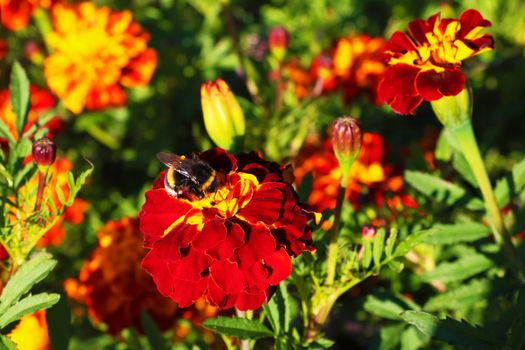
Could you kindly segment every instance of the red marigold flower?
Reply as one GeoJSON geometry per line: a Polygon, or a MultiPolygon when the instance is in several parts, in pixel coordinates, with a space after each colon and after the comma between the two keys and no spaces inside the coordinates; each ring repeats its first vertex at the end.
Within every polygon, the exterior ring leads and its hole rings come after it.
{"type": "Polygon", "coordinates": [[[141,330],[140,316],[142,311],[146,311],[157,323],[160,328],[164,330],[172,326],[177,310],[175,303],[163,297],[158,293],[151,277],[141,269],[140,262],[147,252],[142,246],[142,236],[140,232],[138,218],[125,218],[118,221],[109,221],[98,233],[98,245],[84,264],[80,272],[79,280],[76,284],[69,280],[66,286],[68,293],[71,297],[86,304],[90,315],[97,323],[102,322],[108,326],[108,333],[115,335],[125,328],[131,326],[141,330]]]}
{"type": "Polygon", "coordinates": [[[354,35],[338,39],[332,54],[333,60],[334,73],[341,82],[343,89],[345,101],[349,104],[360,92],[367,92],[375,103],[379,103],[376,92],[380,80],[386,68],[382,51],[385,42],[383,38],[379,37],[372,37],[365,34],[361,35],[354,35]]]}
{"type": "Polygon", "coordinates": [[[215,148],[197,155],[198,158],[208,163],[222,179],[221,185],[215,193],[208,194],[201,200],[191,200],[181,197],[170,196],[164,187],[164,171],[154,184],[152,189],[146,192],[146,201],[140,213],[140,225],[146,247],[151,248],[142,265],[153,277],[161,294],[171,298],[182,307],[187,307],[203,296],[211,304],[222,309],[235,307],[241,310],[252,310],[258,308],[269,299],[275,286],[290,275],[292,268],[290,257],[299,255],[303,250],[312,251],[312,231],[306,222],[315,215],[303,209],[292,186],[285,181],[284,168],[274,163],[265,161],[254,153],[234,156],[219,148],[215,148]]]}
{"type": "Polygon", "coordinates": [[[27,27],[31,16],[37,7],[49,8],[55,0],[0,0],[0,17],[2,25],[13,32],[27,27]]]}
{"type": "Polygon", "coordinates": [[[486,34],[479,34],[480,30],[491,25],[491,21],[485,20],[477,10],[469,9],[462,13],[459,19],[441,19],[438,13],[425,20],[415,20],[409,23],[409,35],[402,32],[395,32],[385,46],[384,51],[387,56],[389,66],[386,71],[378,87],[378,94],[380,99],[389,104],[396,113],[403,114],[413,113],[423,100],[430,101],[438,100],[445,96],[455,96],[463,90],[466,78],[460,67],[463,60],[494,48],[492,35],[486,34]]]}
{"type": "Polygon", "coordinates": [[[86,107],[91,110],[120,106],[126,103],[127,97],[123,87],[128,88],[148,84],[157,65],[157,55],[155,50],[147,47],[149,36],[138,23],[134,22],[130,11],[113,12],[107,7],[97,7],[91,2],[84,2],[74,6],[56,4],[52,10],[54,30],[47,38],[53,52],[44,62],[44,72],[50,89],[62,99],[66,107],[75,113],[79,113],[86,107]]]}

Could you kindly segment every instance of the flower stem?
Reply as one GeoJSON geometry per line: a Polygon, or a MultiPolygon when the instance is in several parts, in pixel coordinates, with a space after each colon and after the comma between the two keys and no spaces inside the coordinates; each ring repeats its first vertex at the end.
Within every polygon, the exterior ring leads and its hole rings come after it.
{"type": "Polygon", "coordinates": [[[343,206],[346,189],[346,187],[341,183],[338,190],[338,195],[334,215],[334,223],[332,229],[330,242],[328,247],[327,260],[327,277],[325,281],[325,285],[330,286],[334,283],[336,270],[337,261],[338,253],[338,244],[337,244],[339,233],[341,221],[342,206],[343,206]]]}
{"type": "MultiPolygon", "coordinates": [[[[240,342],[240,350],[249,350],[250,348],[249,340],[247,339],[241,339],[240,342]]],[[[236,308],[236,316],[239,318],[246,318],[246,311],[242,311],[236,308]]]]}
{"type": "Polygon", "coordinates": [[[469,119],[459,126],[449,129],[459,144],[462,151],[474,175],[481,190],[494,234],[497,243],[504,248],[517,271],[520,279],[525,282],[525,268],[518,254],[504,223],[503,217],[497,203],[492,186],[485,167],[474,133],[470,119],[469,119]]]}
{"type": "Polygon", "coordinates": [[[37,192],[34,210],[35,212],[40,210],[43,194],[44,187],[46,178],[46,174],[41,170],[39,168],[38,173],[38,183],[37,192]]]}

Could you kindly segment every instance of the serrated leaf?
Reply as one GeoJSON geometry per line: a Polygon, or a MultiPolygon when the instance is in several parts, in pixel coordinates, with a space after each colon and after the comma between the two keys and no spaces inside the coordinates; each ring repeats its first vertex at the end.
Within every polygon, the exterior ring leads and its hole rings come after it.
{"type": "Polygon", "coordinates": [[[388,262],[387,266],[394,271],[394,272],[399,273],[404,269],[404,264],[400,262],[395,260],[392,260],[388,262]]]}
{"type": "Polygon", "coordinates": [[[233,318],[220,316],[213,319],[208,319],[203,322],[204,327],[218,333],[229,336],[233,336],[242,339],[257,339],[267,337],[272,337],[273,333],[268,328],[258,321],[235,317],[233,318]]]}
{"type": "Polygon", "coordinates": [[[425,242],[426,242],[427,237],[433,232],[433,229],[425,230],[413,233],[408,236],[398,244],[395,248],[393,256],[400,257],[404,256],[419,244],[425,242]]]}
{"type": "Polygon", "coordinates": [[[460,281],[478,274],[494,266],[494,262],[485,256],[480,254],[472,254],[470,255],[463,256],[453,262],[446,262],[437,266],[435,270],[426,273],[421,276],[422,280],[427,282],[439,280],[439,281],[444,282],[460,281]]]}
{"type": "Polygon", "coordinates": [[[406,322],[414,326],[423,333],[433,337],[435,339],[441,340],[456,346],[465,346],[477,348],[491,348],[495,346],[489,332],[485,329],[475,327],[464,321],[459,321],[449,318],[441,320],[430,314],[419,311],[406,311],[401,316],[406,322]]]}
{"type": "Polygon", "coordinates": [[[401,320],[400,314],[405,311],[410,309],[419,310],[419,306],[416,304],[401,296],[395,295],[388,293],[379,293],[381,294],[368,295],[363,306],[365,310],[374,315],[393,320],[401,320]]]}
{"type": "Polygon", "coordinates": [[[151,318],[147,312],[143,311],[141,314],[141,320],[144,331],[152,350],[153,349],[166,350],[170,349],[166,341],[163,337],[161,332],[155,323],[151,318]]]}
{"type": "Polygon", "coordinates": [[[21,183],[24,179],[28,179],[32,177],[35,173],[37,169],[37,168],[34,163],[32,163],[25,165],[16,175],[14,185],[17,189],[21,184],[21,183]]]}
{"type": "Polygon", "coordinates": [[[44,279],[55,266],[57,262],[53,259],[51,255],[47,253],[39,253],[30,260],[24,263],[8,282],[0,295],[0,315],[2,315],[10,306],[16,302],[33,287],[33,285],[44,279]]]}
{"type": "Polygon", "coordinates": [[[455,203],[465,195],[465,190],[458,185],[444,180],[437,176],[417,171],[411,171],[409,170],[405,172],[405,179],[410,185],[423,194],[437,202],[447,205],[451,205],[455,203]]]}
{"type": "Polygon", "coordinates": [[[274,334],[287,333],[289,329],[291,321],[291,313],[290,298],[287,289],[285,285],[281,283],[277,288],[276,292],[268,303],[263,305],[263,307],[266,313],[274,331],[274,334]]]}
{"type": "Polygon", "coordinates": [[[16,119],[15,125],[19,135],[21,135],[24,128],[27,122],[27,118],[30,100],[29,89],[29,81],[25,72],[21,65],[17,62],[15,62],[12,67],[10,79],[10,100],[16,119]]]}
{"type": "Polygon", "coordinates": [[[15,343],[6,335],[4,335],[0,334],[0,350],[17,350],[17,347],[15,343]]]}
{"type": "Polygon", "coordinates": [[[491,232],[491,229],[479,223],[472,222],[470,223],[463,223],[451,225],[447,225],[437,224],[432,227],[432,231],[425,239],[426,243],[435,244],[452,244],[462,242],[472,242],[489,236],[491,232]]]}
{"type": "Polygon", "coordinates": [[[73,191],[73,190],[75,187],[75,181],[73,173],[70,171],[68,171],[67,174],[67,179],[69,191],[69,197],[67,203],[68,206],[71,206],[73,204],[75,197],[73,191]]]}
{"type": "Polygon", "coordinates": [[[390,230],[390,234],[386,241],[385,252],[386,257],[389,258],[392,256],[393,249],[396,242],[398,233],[397,229],[393,228],[390,230]]]}
{"type": "Polygon", "coordinates": [[[515,283],[503,279],[499,280],[478,279],[472,281],[467,284],[463,284],[454,289],[450,289],[443,293],[430,298],[423,308],[427,311],[448,310],[457,310],[461,308],[465,308],[474,303],[485,300],[490,296],[508,291],[514,287],[515,283]]]}
{"type": "MultiPolygon", "coordinates": [[[[335,342],[329,339],[323,338],[319,338],[321,339],[317,339],[311,343],[310,343],[304,348],[307,349],[311,350],[320,349],[328,349],[332,347],[335,343],[335,342]]],[[[285,349],[290,349],[290,347],[289,347],[285,349]]]]}
{"type": "Polygon", "coordinates": [[[361,265],[365,270],[368,269],[371,263],[372,259],[372,239],[368,238],[364,238],[363,241],[363,251],[362,256],[361,265]]]}
{"type": "Polygon", "coordinates": [[[384,228],[379,228],[376,234],[373,239],[373,257],[374,265],[378,267],[381,262],[381,258],[383,254],[385,243],[385,235],[386,233],[384,228]]]}
{"type": "Polygon", "coordinates": [[[46,309],[52,306],[57,303],[60,298],[60,294],[39,293],[41,294],[31,295],[26,297],[10,307],[0,316],[0,329],[24,316],[35,312],[39,310],[46,309]]]}

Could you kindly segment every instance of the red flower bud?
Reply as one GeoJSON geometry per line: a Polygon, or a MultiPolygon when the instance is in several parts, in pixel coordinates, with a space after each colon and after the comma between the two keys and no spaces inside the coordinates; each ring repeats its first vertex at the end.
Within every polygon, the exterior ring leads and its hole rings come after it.
{"type": "Polygon", "coordinates": [[[377,231],[375,227],[371,225],[364,225],[362,228],[362,236],[363,238],[367,238],[369,239],[374,237],[377,231]]]}
{"type": "Polygon", "coordinates": [[[342,174],[341,177],[341,183],[345,188],[351,166],[357,157],[361,148],[362,140],[361,131],[358,123],[353,117],[342,117],[337,119],[333,125],[332,138],[333,147],[335,155],[338,160],[342,174]]]}
{"type": "Polygon", "coordinates": [[[289,35],[286,29],[280,26],[276,26],[271,29],[269,35],[269,48],[272,54],[279,60],[283,59],[287,49],[289,40],[289,35]]]}
{"type": "Polygon", "coordinates": [[[33,143],[32,148],[32,154],[35,162],[40,166],[48,166],[54,163],[56,156],[56,145],[53,141],[46,137],[43,137],[33,143]]]}

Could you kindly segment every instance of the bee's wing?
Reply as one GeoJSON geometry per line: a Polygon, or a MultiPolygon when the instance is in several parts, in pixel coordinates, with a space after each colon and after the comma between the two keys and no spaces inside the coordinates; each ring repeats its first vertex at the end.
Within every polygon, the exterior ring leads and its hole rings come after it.
{"type": "Polygon", "coordinates": [[[183,158],[173,153],[169,152],[162,151],[162,152],[157,153],[157,158],[164,164],[169,167],[173,167],[175,168],[181,163],[183,158]]]}

